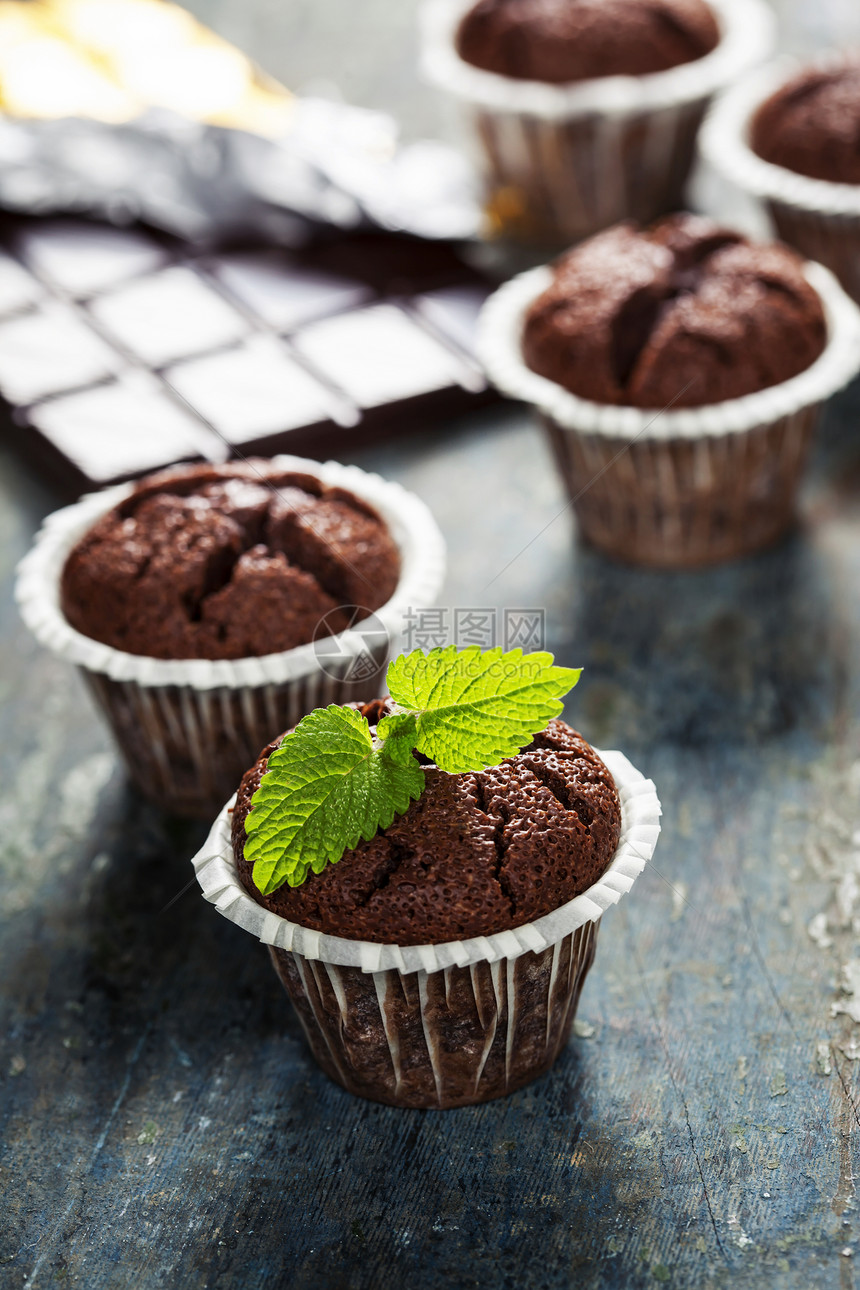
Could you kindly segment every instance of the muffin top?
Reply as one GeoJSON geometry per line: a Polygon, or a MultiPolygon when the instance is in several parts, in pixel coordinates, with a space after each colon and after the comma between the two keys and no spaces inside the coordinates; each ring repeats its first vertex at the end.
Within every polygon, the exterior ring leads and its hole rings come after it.
{"type": "Polygon", "coordinates": [[[643,230],[630,223],[619,224],[579,245],[556,262],[553,282],[528,309],[523,330],[523,357],[530,368],[582,398],[601,403],[645,408],[694,407],[736,398],[788,380],[811,365],[825,347],[827,327],[820,299],[805,277],[803,260],[783,244],[752,244],[742,236],[697,216],[679,213],[643,230]]]}
{"type": "Polygon", "coordinates": [[[764,160],[812,178],[847,184],[860,184],[860,61],[828,70],[807,69],[785,84],[761,106],[753,119],[751,137],[753,149],[764,160]]]}
{"type": "Polygon", "coordinates": [[[383,520],[370,506],[344,489],[329,487],[312,475],[276,469],[270,462],[261,460],[218,466],[179,468],[147,477],[126,499],[98,520],[70,552],[61,577],[61,607],[70,624],[85,635],[122,651],[164,659],[235,659],[282,651],[311,641],[321,619],[326,615],[327,634],[340,631],[385,603],[395,591],[400,571],[399,551],[383,520]]]}
{"type": "MultiPolygon", "coordinates": [[[[293,922],[331,935],[404,945],[427,944],[490,934],[519,926],[559,907],[592,885],[611,862],[620,837],[621,809],[612,775],[591,747],[562,720],[553,720],[528,748],[497,766],[480,772],[449,774],[428,765],[423,795],[386,828],[295,888],[284,886],[264,897],[253,883],[252,866],[244,859],[245,821],[270,755],[281,739],[270,744],[242,780],[233,816],[233,847],[242,884],[258,903],[293,922]]],[[[372,726],[392,707],[390,700],[377,700],[358,708],[372,726]]]]}
{"type": "Polygon", "coordinates": [[[477,67],[512,78],[551,83],[568,83],[615,75],[642,75],[662,71],[703,57],[718,45],[720,34],[714,14],[705,0],[481,0],[463,16],[457,32],[456,47],[461,59],[477,67]]]}

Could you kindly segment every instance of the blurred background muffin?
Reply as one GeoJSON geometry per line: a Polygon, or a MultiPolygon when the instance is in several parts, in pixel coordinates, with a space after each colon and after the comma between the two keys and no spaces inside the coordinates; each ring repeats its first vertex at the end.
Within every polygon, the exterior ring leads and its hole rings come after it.
{"type": "Polygon", "coordinates": [[[741,83],[717,105],[702,137],[703,150],[713,167],[761,204],[781,237],[808,257],[831,267],[854,299],[860,299],[860,98],[860,52],[821,55],[814,63],[802,65],[777,63],[741,83]]]}
{"type": "Polygon", "coordinates": [[[490,227],[498,234],[559,248],[629,216],[643,223],[679,207],[694,157],[697,132],[710,98],[770,52],[774,36],[771,10],[759,0],[611,0],[606,4],[572,0],[482,0],[471,8],[458,0],[427,0],[425,67],[430,78],[469,107],[482,146],[490,227]]]}

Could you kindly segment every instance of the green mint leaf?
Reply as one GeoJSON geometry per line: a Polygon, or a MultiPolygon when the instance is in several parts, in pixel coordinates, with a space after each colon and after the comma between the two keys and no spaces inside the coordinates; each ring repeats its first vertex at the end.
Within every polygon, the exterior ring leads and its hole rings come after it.
{"type": "Polygon", "coordinates": [[[563,710],[561,697],[577,684],[582,670],[556,667],[552,654],[542,652],[525,655],[518,649],[505,653],[499,648],[482,652],[477,645],[461,651],[452,646],[425,654],[418,650],[395,659],[387,669],[388,690],[400,711],[379,721],[377,736],[386,741],[413,738],[415,747],[444,771],[454,773],[481,770],[514,755],[563,710]]]}
{"type": "Polygon", "coordinates": [[[390,750],[375,744],[366,718],[354,709],[334,705],[309,713],[271,755],[245,823],[246,834],[245,857],[253,866],[253,880],[261,894],[269,894],[285,884],[300,886],[310,870],[316,873],[341,859],[345,851],[370,838],[408,809],[410,800],[419,798],[424,786],[424,773],[409,748],[406,756],[402,741],[395,740],[390,750]]]}

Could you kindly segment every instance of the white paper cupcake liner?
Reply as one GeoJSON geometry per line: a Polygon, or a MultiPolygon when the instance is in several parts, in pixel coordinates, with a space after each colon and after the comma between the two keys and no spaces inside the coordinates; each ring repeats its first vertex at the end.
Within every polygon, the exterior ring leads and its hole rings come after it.
{"type": "Polygon", "coordinates": [[[751,74],[717,101],[707,117],[700,136],[701,153],[718,173],[767,206],[779,236],[811,259],[827,264],[855,299],[860,299],[860,185],[843,184],[811,178],[764,160],[751,147],[751,125],[758,107],[805,66],[822,70],[836,69],[847,61],[856,61],[857,53],[852,54],[829,52],[807,63],[785,58],[751,74]]]}
{"type": "Polygon", "coordinates": [[[441,1109],[474,1104],[509,1094],[549,1070],[568,1040],[585,980],[594,958],[599,922],[589,921],[543,951],[508,959],[405,975],[393,968],[372,973],[316,960],[270,946],[270,957],[300,1020],[313,1055],[326,1074],[352,1094],[399,1107],[441,1109]]]}
{"type": "Polygon", "coordinates": [[[533,404],[544,417],[555,454],[585,537],[605,552],[629,562],[668,567],[696,566],[739,557],[774,542],[792,522],[797,491],[820,404],[846,384],[860,371],[860,311],[827,269],[810,262],[805,273],[821,299],[827,319],[828,339],[824,352],[806,371],[779,385],[715,405],[664,411],[602,405],[580,398],[528,368],[522,357],[522,329],[527,309],[553,279],[552,269],[538,268],[511,280],[488,300],[480,320],[478,350],[487,374],[505,394],[533,404]]]}
{"type": "Polygon", "coordinates": [[[620,752],[598,752],[613,775],[621,803],[623,828],[614,858],[602,877],[587,891],[551,913],[515,929],[484,937],[420,946],[398,946],[331,936],[305,928],[263,908],[247,894],[238,877],[231,841],[231,802],[220,812],[206,843],[192,862],[204,896],[223,915],[268,945],[300,954],[306,959],[359,968],[364,973],[392,969],[403,973],[426,972],[515,958],[525,953],[544,950],[588,922],[595,921],[627,892],[652,856],[660,830],[661,809],[654,784],[633,767],[620,752]]]}
{"type": "Polygon", "coordinates": [[[706,107],[712,96],[769,54],[776,38],[773,14],[763,0],[711,0],[723,35],[717,47],[703,58],[666,71],[638,77],[612,76],[566,85],[517,80],[477,68],[459,58],[455,45],[456,26],[470,6],[469,0],[429,0],[423,11],[423,69],[429,80],[461,101],[472,113],[484,155],[488,184],[487,210],[491,226],[505,234],[559,244],[576,240],[627,217],[646,222],[678,206],[695,154],[695,139],[706,107]]]}
{"type": "Polygon", "coordinates": [[[653,854],[659,834],[661,809],[655,788],[620,752],[599,753],[613,775],[621,803],[622,825],[618,848],[604,875],[585,892],[553,912],[520,927],[492,935],[423,946],[383,944],[324,935],[265,910],[249,896],[239,879],[231,842],[231,801],[220,813],[204,846],[192,862],[203,894],[218,912],[268,945],[274,966],[292,1001],[318,1063],[330,1077],[354,1094],[397,1106],[443,1108],[470,1104],[502,1096],[531,1081],[550,1067],[567,1041],[585,978],[593,959],[601,914],[627,894],[653,854]]]}
{"type": "Polygon", "coordinates": [[[15,593],[23,619],[41,644],[79,667],[103,709],[138,787],[169,810],[210,818],[266,743],[316,706],[374,697],[369,691],[380,686],[380,672],[403,630],[405,612],[432,604],[441,589],[445,570],[445,543],[426,505],[399,485],[351,466],[281,455],[272,460],[275,468],[312,474],[328,485],[343,487],[373,505],[387,523],[401,554],[401,575],[393,597],[366,623],[329,639],[266,656],[231,660],[164,660],[127,653],[88,638],[70,626],[60,607],[60,579],[69,551],[99,517],[131,493],[135,485],[122,485],[87,496],[47,518],[31,550],[19,564],[15,593]]]}

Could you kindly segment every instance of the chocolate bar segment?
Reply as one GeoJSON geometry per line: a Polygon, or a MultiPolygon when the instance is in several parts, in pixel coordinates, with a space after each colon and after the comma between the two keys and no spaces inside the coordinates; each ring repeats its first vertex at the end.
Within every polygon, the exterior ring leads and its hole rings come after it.
{"type": "Polygon", "coordinates": [[[0,252],[0,317],[32,306],[44,297],[44,290],[40,283],[34,278],[12,257],[0,252]]]}
{"type": "Polygon", "coordinates": [[[237,349],[176,365],[165,372],[165,380],[230,444],[236,446],[256,445],[274,435],[302,427],[322,426],[336,421],[343,425],[354,424],[358,419],[358,412],[317,381],[290,356],[281,342],[272,336],[255,336],[237,349]]]}
{"type": "Polygon", "coordinates": [[[122,365],[119,357],[72,308],[56,301],[48,301],[38,310],[12,318],[0,325],[0,393],[12,404],[25,405],[49,395],[84,386],[103,379],[117,370],[122,365]]]}
{"type": "Polygon", "coordinates": [[[476,332],[479,314],[490,292],[487,284],[469,283],[444,287],[422,294],[415,299],[414,306],[421,317],[470,356],[474,357],[476,332]]]}
{"type": "Polygon", "coordinates": [[[212,262],[211,271],[218,280],[241,304],[278,331],[289,331],[322,317],[364,304],[372,296],[369,288],[354,279],[313,267],[293,263],[281,253],[262,251],[222,256],[212,262]]]}
{"type": "Polygon", "coordinates": [[[68,460],[81,476],[99,485],[134,476],[174,462],[223,455],[217,439],[188,412],[165,392],[158,380],[146,373],[132,372],[101,386],[45,402],[29,410],[29,420],[51,447],[68,460]]]}
{"type": "Polygon", "coordinates": [[[248,332],[248,325],[239,313],[188,266],[174,266],[92,300],[88,306],[94,317],[115,340],[144,363],[157,367],[184,357],[231,344],[248,332]]]}
{"type": "Polygon", "coordinates": [[[403,310],[389,303],[381,303],[314,324],[292,338],[295,348],[321,376],[331,381],[362,408],[371,409],[399,400],[408,399],[455,385],[468,387],[473,375],[465,364],[408,316],[403,310]]]}
{"type": "Polygon", "coordinates": [[[125,229],[69,219],[53,219],[23,227],[15,239],[16,250],[33,271],[52,285],[77,298],[85,297],[130,279],[159,269],[168,262],[166,250],[142,231],[134,228],[125,229]]]}

